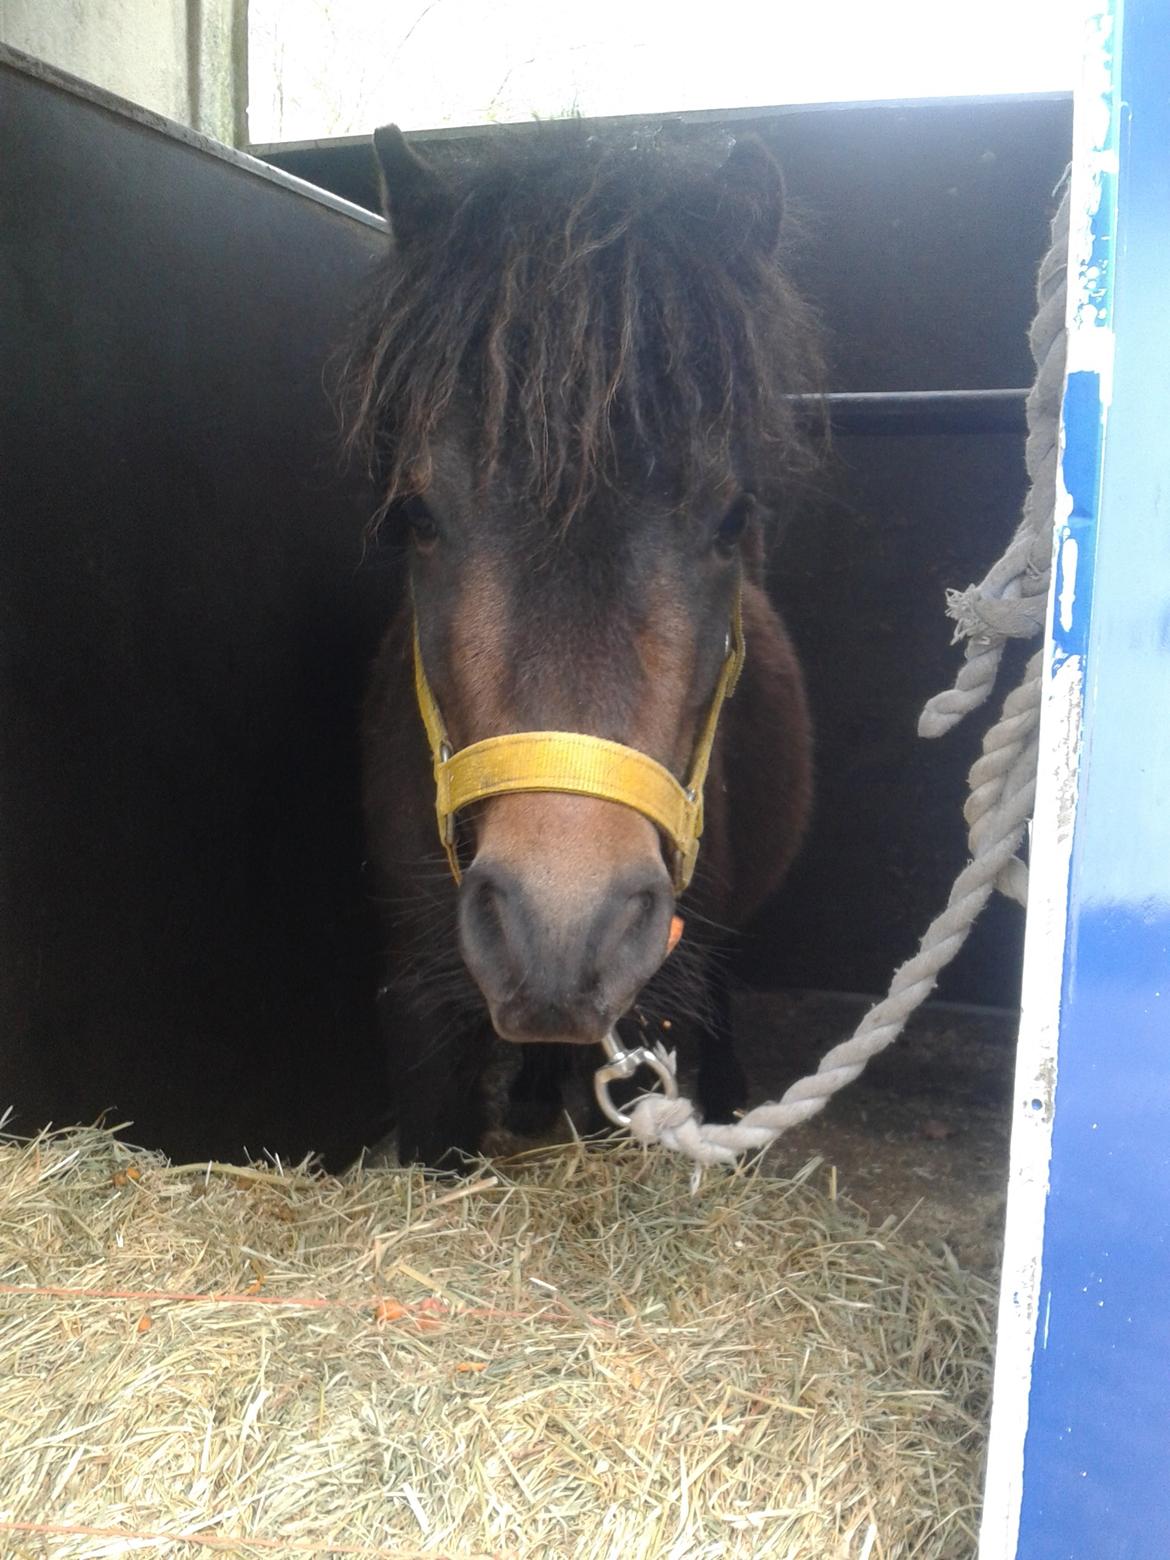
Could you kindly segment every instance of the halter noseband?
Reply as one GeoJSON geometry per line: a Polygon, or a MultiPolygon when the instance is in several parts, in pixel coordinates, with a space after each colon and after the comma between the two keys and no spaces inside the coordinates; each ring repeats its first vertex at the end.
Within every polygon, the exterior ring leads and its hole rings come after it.
{"type": "Polygon", "coordinates": [[[687,887],[693,874],[704,823],[703,790],[722,706],[735,689],[745,658],[740,592],[736,592],[722,668],[695,750],[685,786],[665,767],[641,751],[613,741],[577,732],[537,731],[493,736],[454,752],[423,666],[416,619],[413,640],[415,692],[431,750],[436,790],[436,811],[439,835],[457,884],[462,880],[456,846],[455,817],[463,808],[488,797],[521,792],[556,792],[581,795],[621,803],[648,818],[674,846],[672,877],[677,894],[687,887]]]}

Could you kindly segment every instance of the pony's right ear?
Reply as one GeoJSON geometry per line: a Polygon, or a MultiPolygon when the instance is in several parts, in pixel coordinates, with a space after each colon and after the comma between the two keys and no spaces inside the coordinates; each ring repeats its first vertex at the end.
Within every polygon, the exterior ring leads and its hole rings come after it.
{"type": "Polygon", "coordinates": [[[439,175],[409,147],[400,129],[394,124],[375,129],[373,143],[380,170],[384,213],[397,243],[404,247],[421,237],[450,214],[453,208],[452,194],[439,175]]]}

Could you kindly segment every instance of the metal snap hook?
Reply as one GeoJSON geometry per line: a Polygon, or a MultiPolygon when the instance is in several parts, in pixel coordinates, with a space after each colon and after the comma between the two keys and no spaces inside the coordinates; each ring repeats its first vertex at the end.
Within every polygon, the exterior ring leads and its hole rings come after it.
{"type": "Polygon", "coordinates": [[[618,1079],[630,1079],[640,1067],[647,1067],[655,1074],[666,1098],[675,1099],[679,1097],[678,1085],[674,1070],[665,1054],[642,1047],[627,1052],[612,1029],[600,1042],[609,1058],[609,1062],[596,1069],[594,1077],[594,1089],[599,1106],[608,1119],[617,1126],[626,1127],[630,1126],[631,1116],[620,1111],[610,1098],[608,1085],[618,1079]]]}

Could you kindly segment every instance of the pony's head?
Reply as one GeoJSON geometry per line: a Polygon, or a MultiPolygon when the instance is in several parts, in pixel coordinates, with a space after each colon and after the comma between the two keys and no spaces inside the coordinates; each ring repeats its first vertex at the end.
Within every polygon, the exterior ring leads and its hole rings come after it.
{"type": "MultiPolygon", "coordinates": [[[[817,364],[808,316],[777,265],[784,193],[776,164],[757,140],[740,140],[721,161],[696,166],[667,134],[624,145],[575,123],[502,138],[495,160],[441,174],[420,161],[393,126],[375,135],[394,246],[370,307],[349,376],[349,437],[372,457],[383,490],[385,521],[408,532],[422,701],[442,718],[431,734],[437,760],[509,733],[583,733],[649,758],[686,790],[724,679],[743,574],[760,557],[763,521],[803,449],[790,393],[808,388],[817,364]]],[[[680,873],[678,842],[648,808],[581,789],[492,790],[458,816],[460,950],[504,1038],[596,1042],[663,961],[680,873]]]]}

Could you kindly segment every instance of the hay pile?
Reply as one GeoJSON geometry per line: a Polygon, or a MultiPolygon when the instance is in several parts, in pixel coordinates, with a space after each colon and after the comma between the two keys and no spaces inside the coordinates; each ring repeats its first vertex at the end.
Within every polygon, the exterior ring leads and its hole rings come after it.
{"type": "Polygon", "coordinates": [[[245,1170],[176,1168],[95,1128],[0,1145],[0,1554],[68,1560],[120,1555],[278,1554],[641,1557],[783,1556],[798,1560],[879,1560],[972,1555],[990,1367],[989,1287],[829,1197],[819,1161],[790,1182],[744,1172],[710,1175],[693,1197],[685,1164],[621,1146],[569,1148],[478,1170],[468,1183],[431,1182],[412,1170],[368,1170],[333,1179],[272,1165],[245,1170]]]}

